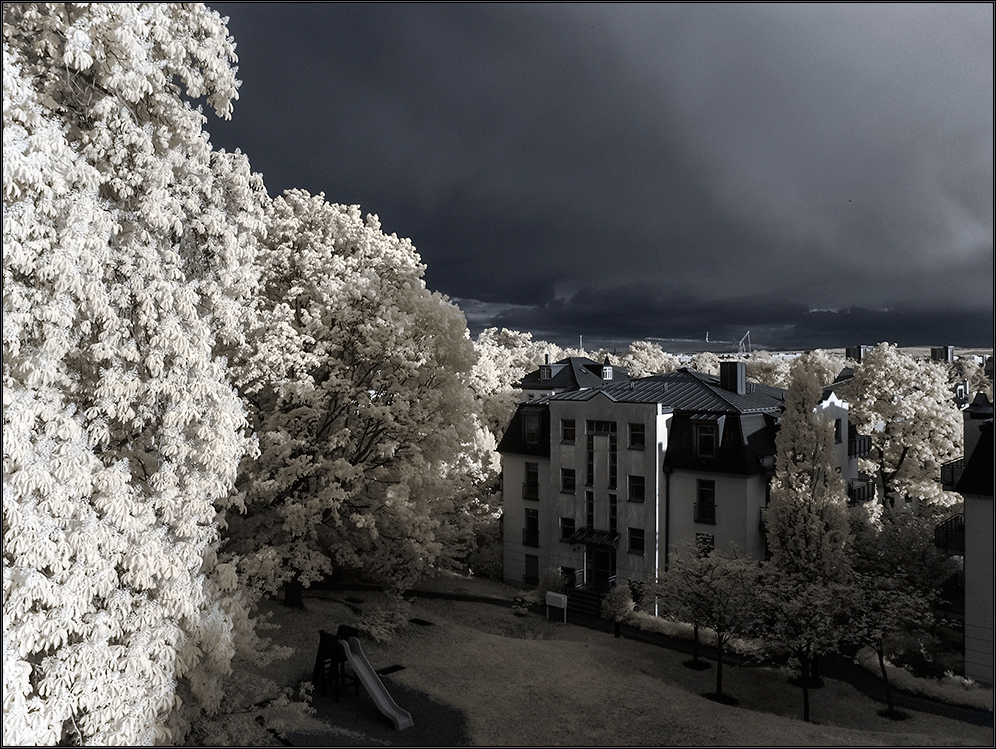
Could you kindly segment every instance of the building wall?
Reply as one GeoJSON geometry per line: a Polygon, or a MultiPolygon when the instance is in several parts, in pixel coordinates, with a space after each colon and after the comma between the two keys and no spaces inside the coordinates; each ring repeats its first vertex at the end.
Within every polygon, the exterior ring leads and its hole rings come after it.
{"type": "Polygon", "coordinates": [[[835,445],[835,464],[841,468],[845,482],[851,482],[858,478],[858,458],[850,459],[848,455],[848,440],[849,404],[831,393],[829,397],[817,405],[817,411],[833,421],[839,421],[839,440],[835,445]]]}
{"type": "Polygon", "coordinates": [[[964,631],[965,675],[973,680],[990,685],[994,684],[994,605],[993,601],[994,579],[994,558],[993,539],[994,517],[993,498],[969,494],[964,496],[965,504],[964,509],[966,540],[964,576],[965,582],[965,626],[964,631]]]}
{"type": "Polygon", "coordinates": [[[711,535],[714,539],[714,548],[727,554],[735,546],[752,558],[765,559],[764,537],[759,527],[760,509],[765,506],[768,479],[765,475],[748,476],[718,473],[675,470],[670,479],[670,543],[672,551],[684,552],[688,545],[694,546],[697,534],[711,535]],[[715,524],[695,521],[695,503],[698,498],[698,480],[710,480],[715,482],[715,524]]]}
{"type": "Polygon", "coordinates": [[[550,461],[542,457],[509,454],[502,457],[503,517],[503,549],[504,579],[511,584],[523,585],[526,572],[525,558],[527,554],[539,557],[540,572],[549,565],[549,542],[550,524],[552,520],[548,500],[543,497],[549,497],[550,475],[550,461]],[[521,533],[526,526],[525,513],[526,508],[539,511],[540,548],[525,547],[521,533]],[[528,500],[523,498],[523,485],[525,481],[525,465],[528,461],[537,464],[539,475],[539,500],[528,500]]]}

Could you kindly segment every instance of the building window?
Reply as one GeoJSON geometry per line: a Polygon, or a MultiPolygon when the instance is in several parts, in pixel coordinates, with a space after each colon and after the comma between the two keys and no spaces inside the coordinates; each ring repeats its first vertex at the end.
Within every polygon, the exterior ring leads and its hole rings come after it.
{"type": "Polygon", "coordinates": [[[834,423],[834,439],[836,444],[840,444],[842,441],[842,420],[838,418],[834,423]]]}
{"type": "Polygon", "coordinates": [[[697,555],[701,557],[708,556],[715,548],[715,538],[713,534],[695,533],[696,551],[697,555]]]}
{"type": "Polygon", "coordinates": [[[573,469],[561,468],[561,492],[571,494],[575,493],[576,487],[576,481],[575,470],[573,469]]]}
{"type": "Polygon", "coordinates": [[[609,494],[609,528],[610,532],[615,533],[617,530],[617,523],[618,509],[617,496],[614,494],[609,494]]]}
{"type": "Polygon", "coordinates": [[[525,526],[523,530],[523,545],[530,547],[539,547],[539,517],[538,510],[532,509],[525,509],[525,526]]]}
{"type": "Polygon", "coordinates": [[[539,582],[539,556],[526,554],[525,557],[525,570],[523,579],[526,584],[535,584],[539,582]]]}
{"type": "Polygon", "coordinates": [[[641,423],[629,423],[629,448],[641,450],[645,449],[645,425],[641,423]]]}
{"type": "Polygon", "coordinates": [[[628,501],[635,502],[643,502],[645,499],[645,476],[628,475],[628,501]]]}
{"type": "Polygon", "coordinates": [[[594,527],[594,493],[590,491],[585,491],[586,507],[586,525],[589,529],[594,527]]]}
{"type": "Polygon", "coordinates": [[[715,524],[716,520],[715,503],[715,480],[697,480],[697,500],[695,504],[695,509],[694,518],[695,522],[704,523],[715,524]]]}
{"type": "Polygon", "coordinates": [[[645,550],[645,533],[643,528],[628,528],[628,549],[629,553],[643,555],[645,550]]]}
{"type": "Polygon", "coordinates": [[[574,419],[561,419],[561,441],[565,443],[575,443],[576,439],[576,424],[574,419]]]}
{"type": "Polygon", "coordinates": [[[611,366],[602,366],[602,380],[612,380],[613,376],[613,370],[611,366]]]}
{"type": "Polygon", "coordinates": [[[523,436],[525,445],[534,447],[539,445],[541,433],[540,418],[539,414],[523,414],[523,436]]]}
{"type": "Polygon", "coordinates": [[[561,540],[569,540],[574,534],[576,530],[576,520],[572,517],[560,517],[560,536],[561,540]]]}
{"type": "Polygon", "coordinates": [[[700,457],[715,457],[717,450],[717,429],[715,424],[697,424],[695,427],[695,439],[696,455],[700,457]]]}
{"type": "Polygon", "coordinates": [[[552,377],[552,367],[544,365],[540,366],[539,373],[539,378],[542,380],[550,380],[552,377]]]}
{"type": "Polygon", "coordinates": [[[602,434],[604,435],[616,432],[616,423],[608,420],[586,420],[586,431],[590,434],[602,434]]]}
{"type": "Polygon", "coordinates": [[[618,452],[618,441],[614,429],[609,435],[608,478],[608,488],[612,489],[616,489],[617,485],[618,460],[617,456],[618,452]]]}
{"type": "Polygon", "coordinates": [[[594,441],[594,437],[592,434],[588,434],[586,438],[586,486],[594,486],[594,466],[595,462],[594,441]]]}
{"type": "Polygon", "coordinates": [[[538,500],[539,488],[539,478],[538,463],[525,462],[524,468],[523,499],[538,500]]]}

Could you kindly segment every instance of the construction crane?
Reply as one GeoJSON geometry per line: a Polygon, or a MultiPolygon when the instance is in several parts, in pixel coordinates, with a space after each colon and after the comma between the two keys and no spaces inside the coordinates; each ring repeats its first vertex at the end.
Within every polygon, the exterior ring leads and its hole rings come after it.
{"type": "Polygon", "coordinates": [[[741,355],[745,354],[749,354],[751,352],[750,331],[748,330],[744,336],[739,340],[738,345],[738,350],[741,355]]]}

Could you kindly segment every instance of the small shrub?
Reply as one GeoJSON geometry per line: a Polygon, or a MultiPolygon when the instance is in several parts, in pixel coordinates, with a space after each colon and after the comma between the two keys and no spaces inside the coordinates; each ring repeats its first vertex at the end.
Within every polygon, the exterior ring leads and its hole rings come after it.
{"type": "Polygon", "coordinates": [[[406,624],[410,616],[411,610],[411,604],[399,595],[392,595],[385,605],[368,610],[355,624],[356,628],[365,636],[369,637],[378,642],[384,642],[392,638],[400,628],[406,624]]]}
{"type": "Polygon", "coordinates": [[[632,615],[634,611],[634,602],[629,585],[624,583],[613,586],[601,603],[601,616],[605,619],[619,623],[627,621],[632,615]]]}

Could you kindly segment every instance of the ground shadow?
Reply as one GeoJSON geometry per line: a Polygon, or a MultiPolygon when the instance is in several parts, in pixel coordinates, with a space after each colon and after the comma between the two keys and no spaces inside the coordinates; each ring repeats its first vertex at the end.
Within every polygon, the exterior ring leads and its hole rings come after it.
{"type": "Polygon", "coordinates": [[[399,706],[412,715],[414,726],[403,730],[396,730],[390,720],[379,711],[371,698],[361,689],[359,695],[354,695],[351,689],[340,692],[340,702],[336,703],[330,689],[325,696],[315,694],[312,701],[316,711],[315,717],[330,725],[329,732],[318,734],[287,732],[287,738],[293,746],[464,746],[471,744],[464,712],[438,702],[422,692],[405,686],[386,676],[381,680],[399,706]]]}
{"type": "Polygon", "coordinates": [[[703,693],[701,696],[717,703],[725,705],[732,706],[739,704],[739,700],[736,698],[726,694],[718,694],[714,692],[707,693],[703,693]]]}

